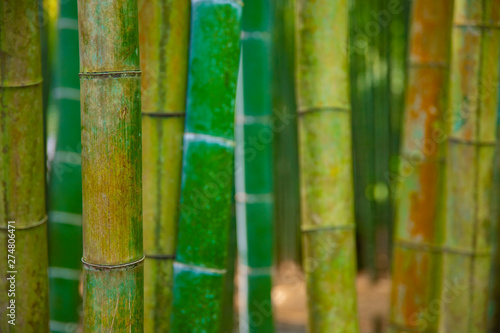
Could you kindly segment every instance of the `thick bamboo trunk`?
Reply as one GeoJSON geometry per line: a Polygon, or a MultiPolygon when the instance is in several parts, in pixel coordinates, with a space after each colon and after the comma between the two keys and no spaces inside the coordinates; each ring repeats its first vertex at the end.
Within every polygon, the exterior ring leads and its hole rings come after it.
{"type": "Polygon", "coordinates": [[[81,88],[82,145],[83,203],[83,261],[85,270],[84,285],[84,330],[90,332],[131,331],[140,333],[143,329],[144,308],[143,281],[142,187],[141,176],[141,87],[139,62],[138,9],[136,0],[119,1],[105,0],[82,0],[78,3],[79,16],[81,88]]]}
{"type": "Polygon", "coordinates": [[[139,17],[142,81],[143,171],[144,209],[145,295],[145,332],[166,332],[170,330],[173,274],[177,230],[182,154],[182,139],[185,109],[189,28],[190,0],[139,0],[139,17]]]}
{"type": "Polygon", "coordinates": [[[242,97],[242,102],[237,109],[236,141],[238,145],[236,157],[236,203],[238,230],[239,276],[239,322],[240,332],[274,332],[271,297],[273,254],[273,226],[274,204],[272,170],[273,148],[273,132],[277,127],[272,125],[271,52],[271,8],[269,0],[257,0],[244,3],[242,21],[242,64],[240,86],[242,97]]]}
{"type": "Polygon", "coordinates": [[[446,163],[446,214],[444,236],[442,290],[441,299],[454,295],[453,301],[442,301],[441,327],[444,332],[484,332],[486,328],[489,273],[491,262],[491,196],[493,181],[493,160],[496,135],[500,33],[500,0],[457,0],[455,4],[453,20],[451,70],[450,79],[450,102],[449,109],[450,121],[446,163]]]}
{"type": "Polygon", "coordinates": [[[53,81],[52,97],[58,110],[59,122],[55,155],[51,165],[48,197],[49,217],[49,271],[50,293],[50,322],[51,332],[65,332],[70,328],[76,329],[80,321],[80,311],[82,301],[79,290],[81,270],[82,244],[82,227],[81,223],[82,205],[82,195],[80,113],[79,68],[78,23],[77,1],[71,1],[60,5],[60,13],[57,26],[57,43],[56,60],[54,64],[55,76],[53,81]]]}
{"type": "Polygon", "coordinates": [[[355,279],[356,269],[356,255],[354,234],[353,179],[351,140],[351,112],[349,88],[348,41],[348,0],[298,0],[296,28],[297,46],[296,70],[299,123],[299,135],[302,223],[304,258],[304,268],[306,272],[309,313],[309,331],[313,333],[318,332],[358,332],[355,279]]]}
{"type": "Polygon", "coordinates": [[[0,276],[0,332],[48,332],[48,283],[47,268],[48,264],[45,195],[45,177],[41,61],[40,34],[38,20],[38,3],[34,0],[5,0],[0,2],[0,181],[0,276]],[[8,315],[13,313],[11,304],[15,305],[15,318],[8,315]],[[6,278],[15,275],[15,284],[6,278]],[[12,285],[15,285],[14,296],[12,285]]]}
{"type": "Polygon", "coordinates": [[[393,330],[414,330],[420,332],[437,332],[439,311],[431,309],[431,303],[439,298],[440,265],[441,255],[440,247],[443,222],[441,213],[443,209],[442,203],[444,180],[444,157],[446,96],[448,79],[449,49],[451,34],[451,15],[454,1],[415,0],[412,5],[408,65],[408,76],[402,138],[400,174],[392,179],[395,183],[390,186],[397,186],[397,198],[393,258],[393,283],[391,299],[391,321],[393,330]]]}
{"type": "Polygon", "coordinates": [[[225,319],[221,316],[224,302],[224,287],[227,268],[227,257],[231,215],[231,207],[234,171],[234,103],[240,51],[239,45],[241,6],[240,1],[224,0],[192,0],[191,19],[191,32],[187,96],[187,108],[184,139],[183,170],[181,189],[181,202],[177,251],[174,266],[174,286],[172,324],[172,332],[219,332],[225,319]]]}

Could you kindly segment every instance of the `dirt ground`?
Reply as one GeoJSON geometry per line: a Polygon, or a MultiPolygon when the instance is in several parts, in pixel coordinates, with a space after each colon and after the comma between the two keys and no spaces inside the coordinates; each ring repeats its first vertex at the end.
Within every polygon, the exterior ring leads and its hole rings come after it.
{"type": "MultiPolygon", "coordinates": [[[[275,318],[279,333],[306,333],[305,325],[307,321],[306,298],[306,294],[304,276],[294,264],[284,264],[280,269],[277,275],[272,297],[275,311],[275,318]]],[[[361,333],[378,333],[386,331],[389,309],[390,281],[388,278],[380,278],[377,282],[373,282],[367,274],[360,274],[357,279],[358,299],[358,310],[361,333]]]]}

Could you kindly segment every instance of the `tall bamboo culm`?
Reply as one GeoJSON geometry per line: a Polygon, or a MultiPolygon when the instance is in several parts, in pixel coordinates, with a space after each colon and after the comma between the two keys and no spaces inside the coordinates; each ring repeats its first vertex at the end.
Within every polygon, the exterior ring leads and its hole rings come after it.
{"type": "Polygon", "coordinates": [[[408,59],[408,74],[401,146],[401,163],[399,176],[391,178],[397,188],[396,210],[393,258],[393,282],[391,298],[391,326],[394,331],[407,330],[422,332],[438,332],[438,312],[428,317],[425,312],[431,307],[431,303],[439,297],[441,254],[440,248],[443,223],[442,213],[443,209],[444,169],[446,96],[448,83],[450,42],[451,38],[451,15],[454,1],[413,0],[410,23],[410,35],[408,59]]]}
{"type": "Polygon", "coordinates": [[[179,227],[176,259],[174,266],[174,287],[172,321],[172,332],[219,332],[223,326],[222,321],[228,319],[222,317],[228,259],[229,238],[234,178],[234,114],[236,87],[240,52],[240,22],[242,7],[241,1],[223,0],[193,0],[191,10],[190,48],[182,172],[179,227]]]}
{"type": "Polygon", "coordinates": [[[41,57],[40,32],[38,18],[38,2],[34,0],[5,0],[0,2],[0,181],[0,276],[0,332],[48,332],[49,328],[47,232],[45,198],[45,170],[42,92],[41,57]],[[11,288],[8,271],[15,271],[15,297],[10,297],[8,292],[11,288]],[[15,325],[9,324],[11,311],[7,307],[12,305],[12,299],[15,303],[15,325]]]}
{"type": "Polygon", "coordinates": [[[443,302],[440,325],[443,332],[484,332],[487,328],[487,305],[489,289],[489,276],[491,261],[491,197],[493,182],[493,161],[496,139],[500,34],[500,0],[456,0],[453,17],[449,112],[450,120],[446,162],[446,213],[444,238],[442,289],[441,299],[454,293],[455,297],[452,302],[443,302]]]}
{"type": "Polygon", "coordinates": [[[84,281],[84,332],[124,331],[139,332],[143,330],[144,307],[143,276],[142,188],[141,173],[141,74],[139,66],[138,9],[136,0],[115,1],[111,0],[80,0],[78,4],[80,45],[82,144],[83,204],[83,260],[85,272],[84,281]]]}
{"type": "Polygon", "coordinates": [[[189,28],[190,0],[139,0],[139,20],[142,79],[143,170],[144,216],[145,288],[145,332],[170,332],[170,323],[172,299],[173,265],[175,254],[180,186],[182,154],[182,136],[184,129],[184,117],[185,111],[189,28]]]}
{"type": "Polygon", "coordinates": [[[78,23],[77,1],[69,1],[60,4],[60,12],[57,25],[56,58],[54,65],[54,78],[52,82],[53,87],[51,94],[57,109],[59,121],[55,154],[51,164],[48,196],[49,218],[49,272],[50,294],[50,324],[51,332],[66,332],[70,328],[76,329],[80,322],[80,317],[82,302],[79,289],[82,266],[81,260],[82,254],[82,195],[80,113],[79,68],[78,23]]]}
{"type": "Polygon", "coordinates": [[[272,57],[273,83],[273,115],[276,122],[276,130],[273,134],[274,151],[273,156],[274,171],[273,175],[274,191],[275,254],[277,266],[289,262],[300,263],[301,252],[300,239],[300,203],[298,171],[297,126],[296,118],[294,68],[295,42],[294,36],[295,0],[276,0],[271,2],[273,14],[272,25],[272,42],[273,52],[272,57]]]}
{"type": "Polygon", "coordinates": [[[309,332],[358,332],[355,277],[356,273],[356,257],[354,229],[354,211],[353,174],[351,134],[351,113],[349,85],[348,42],[348,0],[297,0],[296,39],[296,68],[301,194],[301,207],[304,261],[307,283],[309,318],[309,332]]]}
{"type": "Polygon", "coordinates": [[[237,107],[236,126],[236,141],[238,145],[236,157],[236,203],[238,230],[239,268],[239,320],[240,332],[274,332],[271,300],[274,226],[273,222],[274,210],[273,181],[272,175],[273,165],[272,88],[271,53],[271,4],[269,0],[254,0],[245,3],[242,16],[242,52],[240,90],[243,93],[241,107],[237,107]]]}

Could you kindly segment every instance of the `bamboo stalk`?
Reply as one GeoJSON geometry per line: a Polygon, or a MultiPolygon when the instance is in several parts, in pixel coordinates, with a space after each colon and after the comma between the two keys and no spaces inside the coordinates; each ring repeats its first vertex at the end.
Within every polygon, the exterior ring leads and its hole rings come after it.
{"type": "Polygon", "coordinates": [[[234,171],[234,103],[240,51],[239,42],[241,9],[242,5],[239,1],[225,0],[196,0],[192,2],[191,17],[191,28],[186,117],[185,127],[179,227],[176,261],[174,263],[174,291],[172,321],[171,325],[173,332],[219,332],[222,327],[225,279],[228,265],[227,258],[231,216],[231,207],[234,171]]]}
{"type": "Polygon", "coordinates": [[[228,262],[225,283],[225,290],[222,308],[222,318],[224,318],[222,325],[221,332],[226,333],[232,333],[234,330],[236,321],[235,320],[235,282],[234,284],[237,259],[237,237],[236,210],[235,203],[233,200],[231,210],[231,222],[228,246],[228,262]]]}
{"type": "Polygon", "coordinates": [[[83,204],[83,260],[85,270],[84,285],[84,331],[94,332],[99,331],[142,331],[144,314],[143,301],[143,254],[141,164],[141,110],[138,24],[137,1],[87,0],[78,2],[80,46],[82,141],[83,204]]]}
{"type": "MultiPolygon", "coordinates": [[[[492,261],[489,279],[490,290],[488,304],[488,333],[494,333],[500,330],[500,283],[498,276],[500,273],[500,207],[500,180],[500,146],[498,122],[497,123],[497,136],[494,159],[493,181],[492,200],[492,235],[491,239],[492,247],[492,261]]],[[[500,103],[497,107],[497,120],[500,110],[500,103]]],[[[497,88],[500,89],[500,84],[497,88]]]]}
{"type": "Polygon", "coordinates": [[[443,253],[443,286],[441,298],[448,296],[452,292],[455,296],[453,302],[443,302],[440,327],[447,332],[484,332],[487,328],[488,279],[491,262],[491,196],[493,180],[493,160],[496,139],[500,34],[500,0],[478,0],[470,1],[460,0],[455,2],[453,21],[449,113],[451,118],[447,148],[446,214],[443,246],[447,249],[443,253]]]}
{"type": "Polygon", "coordinates": [[[309,332],[358,332],[355,279],[356,269],[356,257],[354,233],[354,204],[351,138],[351,109],[349,92],[348,13],[348,2],[344,0],[320,0],[316,1],[298,0],[296,28],[296,67],[299,134],[302,226],[304,257],[304,268],[306,273],[309,315],[309,332]]]}
{"type": "Polygon", "coordinates": [[[82,205],[81,150],[80,119],[79,62],[77,7],[76,1],[60,3],[60,13],[57,26],[57,33],[56,60],[54,66],[55,73],[53,82],[52,97],[58,110],[59,120],[55,155],[51,165],[48,198],[49,216],[48,235],[50,240],[49,245],[50,321],[51,332],[66,332],[69,326],[76,329],[80,321],[80,311],[82,301],[79,290],[81,270],[82,244],[82,228],[81,223],[82,205]]]}
{"type": "Polygon", "coordinates": [[[451,16],[453,2],[449,0],[436,2],[431,0],[417,0],[412,3],[406,97],[401,152],[402,167],[398,187],[396,211],[396,229],[394,237],[393,270],[393,283],[391,299],[391,322],[395,332],[401,329],[431,332],[436,332],[438,328],[438,313],[427,315],[432,302],[439,298],[440,260],[440,232],[443,223],[440,216],[444,182],[443,167],[446,99],[448,71],[449,47],[451,36],[451,16]]]}
{"type": "Polygon", "coordinates": [[[182,155],[182,139],[184,120],[186,93],[190,2],[186,0],[181,1],[167,0],[139,0],[139,18],[142,80],[143,150],[144,234],[145,268],[145,332],[170,332],[170,323],[172,299],[173,265],[175,254],[182,155]]]}
{"type": "Polygon", "coordinates": [[[274,180],[275,202],[274,210],[275,216],[275,243],[276,261],[278,265],[287,261],[292,261],[299,264],[301,256],[300,235],[300,215],[297,144],[297,130],[294,82],[294,34],[295,0],[277,0],[272,2],[274,15],[273,26],[273,39],[272,43],[273,49],[272,62],[274,81],[273,91],[274,115],[277,122],[277,130],[274,134],[274,171],[273,176],[274,180]]]}
{"type": "Polygon", "coordinates": [[[272,168],[273,143],[271,71],[271,8],[268,0],[248,1],[243,8],[242,23],[242,65],[240,85],[242,96],[242,107],[237,107],[236,140],[238,145],[236,157],[236,203],[238,228],[239,288],[239,322],[240,332],[274,332],[271,297],[273,254],[273,216],[274,210],[272,168]]]}
{"type": "Polygon", "coordinates": [[[374,167],[373,122],[370,116],[373,112],[373,104],[371,100],[371,77],[372,71],[367,60],[371,55],[369,40],[365,30],[367,23],[372,19],[365,16],[371,9],[371,4],[361,0],[353,0],[351,10],[350,25],[351,29],[350,38],[350,66],[351,100],[353,116],[352,122],[353,132],[353,155],[355,170],[354,184],[356,225],[359,238],[359,249],[358,260],[361,268],[370,272],[374,277],[376,252],[375,241],[375,223],[373,203],[367,195],[367,188],[375,182],[373,173],[374,167]]]}
{"type": "Polygon", "coordinates": [[[45,168],[43,122],[42,89],[40,32],[38,22],[38,2],[29,0],[8,0],[0,2],[0,144],[0,235],[0,311],[0,332],[48,332],[48,280],[47,271],[48,263],[46,227],[45,188],[45,168]],[[13,274],[7,271],[15,271],[15,297],[12,293],[11,281],[6,279],[13,274]],[[13,312],[6,307],[11,306],[13,300],[15,304],[15,321],[9,323],[13,318],[7,316],[13,312]],[[15,233],[8,230],[8,221],[15,221],[15,233]],[[15,239],[15,249],[8,247],[9,239],[15,239]]]}

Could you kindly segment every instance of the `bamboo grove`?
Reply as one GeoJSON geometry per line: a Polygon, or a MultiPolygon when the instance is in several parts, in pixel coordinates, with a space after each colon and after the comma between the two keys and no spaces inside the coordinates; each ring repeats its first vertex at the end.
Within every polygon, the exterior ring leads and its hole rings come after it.
{"type": "Polygon", "coordinates": [[[66,332],[351,333],[386,332],[458,333],[497,332],[500,326],[500,132],[500,0],[2,0],[0,8],[0,332],[66,332]]]}

